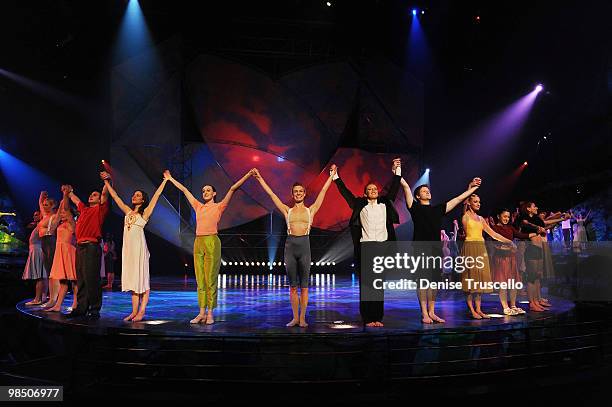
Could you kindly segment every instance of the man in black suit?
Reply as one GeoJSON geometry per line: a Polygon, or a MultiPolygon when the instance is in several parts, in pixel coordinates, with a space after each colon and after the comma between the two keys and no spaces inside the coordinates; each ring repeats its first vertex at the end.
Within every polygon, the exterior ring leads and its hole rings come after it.
{"type": "Polygon", "coordinates": [[[394,225],[399,223],[399,216],[393,204],[399,189],[401,176],[401,160],[398,158],[393,160],[392,170],[394,175],[387,196],[380,196],[376,185],[372,181],[366,185],[362,196],[353,195],[336,173],[333,180],[352,211],[349,225],[354,246],[354,259],[359,273],[360,289],[360,313],[366,326],[375,327],[383,327],[382,319],[384,312],[384,290],[373,290],[370,286],[374,279],[374,274],[370,267],[365,267],[361,271],[361,251],[364,246],[375,249],[381,242],[392,241],[396,240],[394,225]]]}

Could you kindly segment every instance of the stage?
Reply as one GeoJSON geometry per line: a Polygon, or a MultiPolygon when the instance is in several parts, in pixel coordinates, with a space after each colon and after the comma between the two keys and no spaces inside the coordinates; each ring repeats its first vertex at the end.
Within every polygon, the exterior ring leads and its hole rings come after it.
{"type": "MultiPolygon", "coordinates": [[[[303,335],[372,335],[425,334],[507,329],[517,329],[557,322],[572,310],[574,303],[558,298],[552,299],[554,306],[549,312],[529,313],[522,316],[504,316],[496,294],[483,294],[483,310],[492,315],[491,319],[475,320],[468,315],[462,292],[453,291],[440,291],[437,307],[438,314],[447,321],[443,324],[422,324],[416,293],[407,291],[386,293],[384,328],[365,328],[360,321],[358,300],[359,294],[356,278],[320,279],[324,284],[311,287],[307,317],[308,327],[304,328],[284,326],[291,318],[288,296],[288,286],[284,285],[283,276],[274,280],[274,285],[261,277],[261,281],[248,285],[233,280],[234,276],[228,276],[225,289],[220,287],[214,325],[190,324],[190,320],[198,313],[195,280],[188,279],[157,278],[153,280],[146,320],[139,322],[124,322],[123,318],[131,311],[131,295],[116,290],[104,292],[101,318],[96,321],[66,319],[63,314],[43,312],[40,307],[27,307],[24,300],[17,305],[18,310],[28,316],[76,328],[85,328],[98,334],[131,332],[155,335],[208,336],[253,336],[257,337],[303,335]]],[[[72,299],[69,295],[64,304],[69,305],[72,299]]],[[[529,304],[518,304],[527,310],[529,304]]]]}
{"type": "MultiPolygon", "coordinates": [[[[546,381],[558,374],[596,363],[601,357],[599,341],[602,325],[592,322],[581,322],[576,319],[574,303],[557,297],[550,297],[553,307],[550,311],[519,316],[474,320],[468,317],[462,294],[458,292],[440,292],[439,313],[448,323],[427,325],[420,323],[420,314],[414,293],[390,293],[386,294],[384,328],[366,328],[360,323],[358,309],[358,286],[353,278],[332,277],[329,284],[311,287],[307,328],[285,327],[291,316],[288,301],[288,288],[276,279],[277,285],[241,286],[228,278],[226,286],[220,290],[214,325],[193,325],[188,322],[197,312],[195,283],[190,279],[153,278],[151,297],[146,321],[135,323],[121,321],[130,309],[130,295],[119,291],[105,292],[101,318],[95,321],[66,319],[62,314],[42,312],[39,307],[26,307],[22,301],[18,305],[20,330],[30,332],[26,343],[37,351],[51,356],[39,364],[16,365],[9,374],[45,383],[60,383],[75,390],[95,384],[118,386],[165,383],[189,389],[193,382],[254,384],[261,383],[358,385],[374,382],[392,386],[444,386],[443,393],[472,392],[472,385],[502,386],[506,378],[524,380],[527,373],[531,384],[538,385],[540,371],[546,371],[546,381]],[[64,377],[53,373],[55,366],[71,366],[64,377]]],[[[493,315],[502,312],[496,295],[484,295],[483,310],[493,315]]]]}

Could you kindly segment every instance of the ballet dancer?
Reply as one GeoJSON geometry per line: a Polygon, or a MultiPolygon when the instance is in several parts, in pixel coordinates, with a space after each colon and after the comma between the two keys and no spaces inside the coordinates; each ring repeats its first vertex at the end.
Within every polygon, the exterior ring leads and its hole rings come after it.
{"type": "Polygon", "coordinates": [[[320,208],[336,172],[336,168],[333,164],[329,176],[318,195],[314,203],[309,207],[305,206],[306,189],[303,185],[297,182],[293,184],[292,189],[293,207],[286,206],[272,190],[256,168],[252,170],[254,176],[259,182],[264,190],[270,197],[287,222],[287,237],[284,250],[284,262],[286,266],[286,270],[290,283],[290,290],[289,295],[293,318],[286,326],[291,327],[298,325],[303,328],[308,326],[305,315],[308,303],[308,289],[311,261],[311,255],[309,233],[314,217],[320,208]],[[298,285],[301,289],[298,297],[298,285]]]}
{"type": "MultiPolygon", "coordinates": [[[[57,203],[54,199],[49,197],[47,191],[41,191],[39,198],[39,209],[42,217],[38,225],[39,236],[43,253],[43,258],[45,269],[50,274],[53,262],[56,243],[55,225],[54,220],[57,216],[57,203]]],[[[47,302],[43,304],[43,308],[48,308],[53,307],[59,290],[59,286],[58,282],[49,281],[49,296],[47,302]]]]}
{"type": "Polygon", "coordinates": [[[29,249],[28,256],[22,277],[23,280],[31,280],[35,282],[35,297],[30,301],[26,302],[26,306],[37,306],[42,305],[45,300],[45,281],[48,276],[48,272],[45,268],[44,261],[44,257],[41,245],[41,241],[39,236],[38,225],[42,217],[40,211],[35,211],[33,215],[33,222],[30,223],[33,227],[29,240],[29,249]]]}
{"type": "Polygon", "coordinates": [[[185,196],[196,213],[196,237],[194,243],[194,267],[198,291],[199,314],[189,322],[195,324],[202,322],[209,325],[214,323],[213,311],[217,304],[217,287],[221,258],[221,242],[218,236],[218,223],[223,213],[227,207],[234,193],[249,177],[253,175],[251,171],[247,172],[242,178],[232,185],[222,201],[215,203],[216,189],[211,185],[205,184],[201,189],[203,202],[196,199],[187,188],[171,176],[170,172],[166,170],[163,175],[178,188],[185,196]]]}

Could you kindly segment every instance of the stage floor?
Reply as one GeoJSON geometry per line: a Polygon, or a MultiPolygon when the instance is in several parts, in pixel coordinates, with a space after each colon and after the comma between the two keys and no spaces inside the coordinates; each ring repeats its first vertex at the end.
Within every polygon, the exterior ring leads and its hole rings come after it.
{"type": "MultiPolygon", "coordinates": [[[[123,319],[131,310],[130,294],[118,291],[105,291],[100,319],[96,321],[66,319],[63,314],[45,312],[39,307],[26,307],[25,300],[16,305],[19,311],[29,316],[59,323],[92,328],[100,333],[106,330],[132,331],[156,335],[212,335],[233,336],[333,334],[374,334],[431,333],[441,330],[489,330],[510,329],[556,322],[574,308],[574,304],[567,300],[551,297],[552,307],[550,311],[537,313],[529,312],[522,316],[504,316],[496,294],[483,295],[483,311],[498,315],[490,319],[474,320],[468,316],[463,294],[457,291],[440,291],[437,307],[437,314],[448,322],[441,324],[422,324],[415,291],[407,291],[386,293],[384,328],[365,328],[360,322],[358,298],[359,292],[356,280],[345,277],[336,279],[334,284],[311,287],[307,321],[310,325],[306,328],[284,326],[292,318],[288,298],[288,287],[276,285],[242,286],[231,284],[219,289],[218,304],[213,325],[193,324],[188,323],[198,312],[194,279],[156,278],[152,280],[152,288],[146,320],[141,322],[124,322],[123,319]]],[[[70,305],[71,299],[70,295],[63,304],[70,305]]],[[[518,304],[526,309],[527,303],[518,304]]]]}

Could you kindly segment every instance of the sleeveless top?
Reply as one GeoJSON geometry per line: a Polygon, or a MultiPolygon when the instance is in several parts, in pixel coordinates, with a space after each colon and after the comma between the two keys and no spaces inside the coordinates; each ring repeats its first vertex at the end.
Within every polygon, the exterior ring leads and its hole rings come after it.
{"type": "MultiPolygon", "coordinates": [[[[288,209],[286,218],[287,226],[287,233],[288,235],[292,235],[291,231],[290,222],[291,210],[292,212],[293,207],[288,209]]],[[[311,229],[312,219],[311,213],[309,207],[305,207],[306,210],[308,214],[308,227],[305,235],[309,235],[310,229],[311,229]]]]}
{"type": "Polygon", "coordinates": [[[484,241],[483,233],[483,225],[481,220],[480,222],[480,215],[478,221],[474,220],[471,216],[468,215],[466,225],[466,234],[465,241],[484,241]]]}

